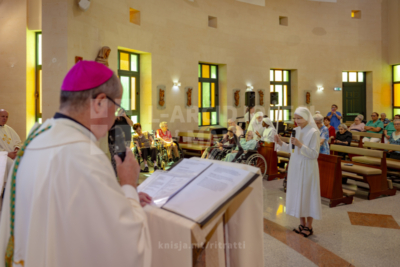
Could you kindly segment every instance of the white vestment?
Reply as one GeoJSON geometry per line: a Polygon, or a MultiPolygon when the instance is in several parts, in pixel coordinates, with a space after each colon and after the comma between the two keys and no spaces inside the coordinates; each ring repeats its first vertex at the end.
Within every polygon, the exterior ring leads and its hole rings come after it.
{"type": "MultiPolygon", "coordinates": [[[[0,126],[0,151],[13,152],[14,152],[16,148],[21,148],[22,144],[21,140],[18,134],[12,128],[7,125],[3,125],[5,126],[0,126]]],[[[14,162],[14,160],[8,157],[7,158],[7,163],[4,175],[4,181],[6,181],[6,178],[14,162]]],[[[0,185],[1,190],[0,194],[1,196],[2,190],[2,186],[4,185],[0,185]]],[[[1,176],[4,174],[0,173],[0,178],[2,178],[1,176]]]]}
{"type": "Polygon", "coordinates": [[[304,217],[311,217],[315,219],[321,219],[321,199],[318,160],[320,148],[319,139],[320,132],[308,124],[302,129],[299,127],[295,128],[296,132],[296,137],[303,145],[300,150],[296,145],[295,148],[294,153],[292,153],[292,147],[291,143],[287,144],[283,142],[282,146],[278,146],[278,150],[291,153],[288,172],[287,182],[286,205],[286,213],[297,218],[304,217]]]}
{"type": "MultiPolygon", "coordinates": [[[[16,180],[15,235],[14,262],[25,261],[25,267],[105,267],[116,266],[120,267],[151,266],[151,247],[146,214],[140,205],[138,195],[134,187],[127,185],[121,187],[118,183],[110,162],[98,146],[98,142],[93,134],[83,126],[71,120],[61,118],[47,120],[41,127],[42,129],[52,124],[52,128],[34,138],[25,151],[18,170],[16,180]]],[[[10,234],[10,176],[9,174],[0,225],[0,255],[4,255],[0,261],[0,267],[4,267],[4,258],[10,234]]]]}
{"type": "Polygon", "coordinates": [[[277,133],[275,128],[273,124],[269,118],[265,118],[264,117],[263,122],[267,124],[268,126],[263,132],[261,140],[267,142],[271,143],[274,142],[274,138],[277,133]]]}
{"type": "Polygon", "coordinates": [[[262,121],[260,122],[258,121],[258,117],[263,117],[263,113],[261,112],[257,112],[254,116],[250,122],[249,126],[247,130],[248,131],[252,131],[253,133],[253,139],[258,140],[260,140],[263,135],[263,131],[266,129],[262,126],[262,121]],[[259,133],[261,137],[260,137],[255,133],[257,132],[259,133]]]}

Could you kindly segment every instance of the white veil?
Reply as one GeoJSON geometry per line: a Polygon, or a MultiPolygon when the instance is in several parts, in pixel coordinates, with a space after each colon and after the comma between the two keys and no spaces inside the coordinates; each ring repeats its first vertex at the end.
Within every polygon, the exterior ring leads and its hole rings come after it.
{"type": "MultiPolygon", "coordinates": [[[[320,131],[314,120],[312,115],[310,111],[305,107],[299,107],[295,110],[294,114],[296,114],[300,116],[305,120],[308,121],[308,125],[309,125],[313,128],[317,130],[318,133],[320,133],[320,131]]],[[[318,140],[320,140],[320,134],[318,134],[318,140]]]]}
{"type": "Polygon", "coordinates": [[[251,120],[249,124],[248,131],[253,131],[254,134],[255,132],[255,127],[257,131],[260,126],[262,127],[262,122],[258,122],[257,118],[261,116],[262,117],[264,116],[262,112],[256,112],[252,119],[251,120]]]}
{"type": "Polygon", "coordinates": [[[276,129],[272,122],[269,118],[263,118],[263,121],[268,125],[269,125],[268,129],[275,129],[276,131],[276,129]]]}

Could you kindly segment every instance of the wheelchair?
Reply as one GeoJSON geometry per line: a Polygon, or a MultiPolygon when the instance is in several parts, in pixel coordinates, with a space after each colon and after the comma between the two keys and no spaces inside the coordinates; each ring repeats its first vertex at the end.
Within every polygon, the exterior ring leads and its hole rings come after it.
{"type": "Polygon", "coordinates": [[[237,158],[235,162],[252,166],[260,169],[261,175],[264,176],[267,172],[267,164],[266,160],[263,155],[259,154],[257,150],[261,141],[259,141],[256,146],[256,150],[248,150],[237,158]]]}
{"type": "MultiPolygon", "coordinates": [[[[154,138],[155,148],[156,146],[157,152],[157,164],[160,168],[164,170],[168,163],[168,155],[166,146],[165,146],[163,141],[158,138],[154,138]]],[[[180,159],[184,158],[184,151],[181,149],[180,148],[178,143],[174,140],[173,142],[177,145],[178,148],[179,158],[180,159]]]]}

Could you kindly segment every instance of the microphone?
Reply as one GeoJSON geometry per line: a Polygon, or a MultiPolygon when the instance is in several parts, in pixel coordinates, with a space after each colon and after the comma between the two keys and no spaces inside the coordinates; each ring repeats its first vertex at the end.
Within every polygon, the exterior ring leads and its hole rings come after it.
{"type": "MultiPolygon", "coordinates": [[[[292,131],[292,137],[296,137],[296,131],[294,128],[292,131]]],[[[292,153],[294,153],[295,146],[296,145],[292,144],[292,153]]]]}

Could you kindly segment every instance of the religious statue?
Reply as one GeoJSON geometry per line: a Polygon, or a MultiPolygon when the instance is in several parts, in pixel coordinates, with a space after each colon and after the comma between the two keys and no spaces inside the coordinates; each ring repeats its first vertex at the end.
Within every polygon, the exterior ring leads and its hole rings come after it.
{"type": "Polygon", "coordinates": [[[311,100],[310,101],[311,96],[310,92],[306,92],[306,104],[310,104],[311,100]]]}
{"type": "Polygon", "coordinates": [[[160,106],[164,106],[165,103],[164,98],[165,91],[161,89],[159,89],[159,94],[160,98],[159,103],[160,106]]]}
{"type": "Polygon", "coordinates": [[[108,58],[111,51],[111,49],[107,46],[105,46],[101,48],[96,59],[94,60],[97,62],[106,65],[104,66],[109,66],[108,62],[108,58]]]}
{"type": "Polygon", "coordinates": [[[190,106],[192,105],[191,100],[191,96],[193,88],[192,90],[192,88],[188,88],[187,93],[187,106],[191,107],[190,106]]]}
{"type": "Polygon", "coordinates": [[[264,104],[263,100],[265,99],[263,99],[264,95],[264,92],[261,90],[258,91],[259,95],[259,105],[263,106],[264,104]]]}
{"type": "Polygon", "coordinates": [[[239,91],[235,91],[234,96],[235,102],[235,106],[239,106],[240,94],[239,96],[240,91],[238,90],[239,91]]]}

